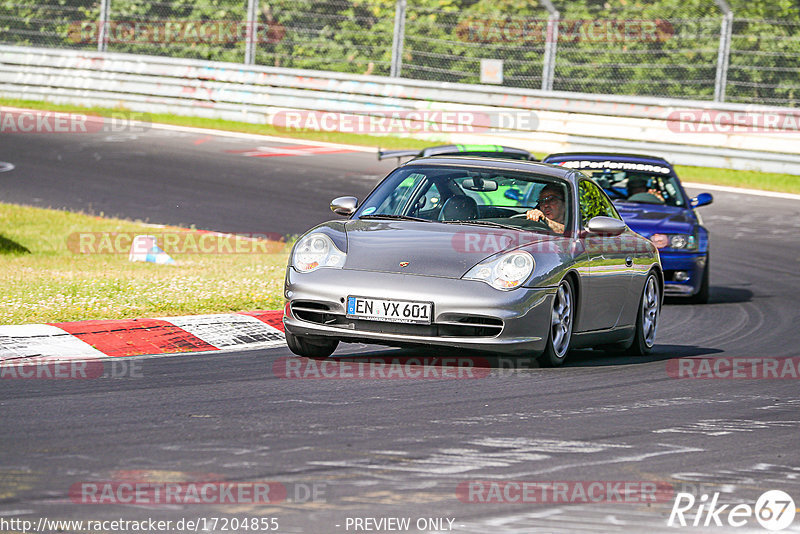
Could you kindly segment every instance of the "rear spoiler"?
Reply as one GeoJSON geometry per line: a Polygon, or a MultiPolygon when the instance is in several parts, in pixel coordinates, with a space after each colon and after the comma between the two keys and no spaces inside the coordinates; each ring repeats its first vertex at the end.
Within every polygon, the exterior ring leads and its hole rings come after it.
{"type": "Polygon", "coordinates": [[[420,154],[420,150],[382,150],[378,149],[378,160],[381,160],[394,157],[399,160],[404,157],[415,157],[420,154]]]}

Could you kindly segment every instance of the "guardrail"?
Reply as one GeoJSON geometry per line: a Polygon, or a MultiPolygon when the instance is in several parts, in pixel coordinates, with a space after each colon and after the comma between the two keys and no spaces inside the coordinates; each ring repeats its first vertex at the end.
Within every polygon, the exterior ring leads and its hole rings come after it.
{"type": "MultiPolygon", "coordinates": [[[[457,132],[415,133],[434,142],[506,144],[538,152],[586,150],[654,153],[679,164],[800,174],[800,113],[797,109],[670,99],[596,95],[518,89],[268,67],[151,56],[0,46],[0,94],[4,97],[103,107],[123,107],[138,111],[219,118],[255,123],[270,123],[285,110],[306,110],[386,117],[387,113],[431,110],[468,111],[481,115],[525,113],[536,118],[502,126],[484,124],[478,129],[456,128],[457,132]]],[[[449,122],[450,115],[439,115],[426,120],[449,122]]]]}

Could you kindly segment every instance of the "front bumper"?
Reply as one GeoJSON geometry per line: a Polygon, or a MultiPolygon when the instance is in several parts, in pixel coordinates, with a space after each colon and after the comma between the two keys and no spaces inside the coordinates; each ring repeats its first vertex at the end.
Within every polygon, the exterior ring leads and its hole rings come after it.
{"type": "Polygon", "coordinates": [[[665,296],[691,296],[697,293],[700,289],[707,262],[708,252],[677,252],[661,251],[660,256],[665,279],[665,296]],[[678,272],[685,272],[689,277],[682,281],[676,280],[674,275],[678,272]]]}
{"type": "Polygon", "coordinates": [[[535,355],[543,352],[549,333],[552,303],[556,288],[519,288],[509,291],[499,291],[484,282],[403,274],[333,269],[320,269],[311,273],[299,273],[290,267],[287,272],[285,293],[288,303],[283,321],[286,331],[297,336],[319,336],[336,338],[342,341],[372,343],[396,346],[436,346],[512,355],[535,355]],[[345,302],[349,295],[390,299],[433,302],[432,325],[412,325],[345,318],[345,302]]]}

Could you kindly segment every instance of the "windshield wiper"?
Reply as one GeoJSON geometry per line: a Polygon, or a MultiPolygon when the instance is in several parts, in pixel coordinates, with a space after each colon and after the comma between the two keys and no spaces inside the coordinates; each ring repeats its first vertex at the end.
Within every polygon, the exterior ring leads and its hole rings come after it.
{"type": "Polygon", "coordinates": [[[381,214],[375,214],[373,215],[363,215],[359,216],[359,219],[365,219],[388,220],[403,220],[425,222],[434,222],[431,220],[422,218],[403,215],[381,214]]]}
{"type": "Polygon", "coordinates": [[[459,224],[472,225],[493,227],[509,229],[518,231],[521,230],[527,230],[519,226],[515,226],[491,221],[475,220],[446,220],[442,221],[438,221],[447,224],[459,224]]]}

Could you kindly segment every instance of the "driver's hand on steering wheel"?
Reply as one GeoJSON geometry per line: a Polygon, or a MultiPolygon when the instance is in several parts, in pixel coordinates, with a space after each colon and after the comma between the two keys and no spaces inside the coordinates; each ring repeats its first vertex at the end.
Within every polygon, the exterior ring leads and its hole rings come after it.
{"type": "Polygon", "coordinates": [[[538,209],[535,209],[526,211],[526,217],[528,220],[541,221],[546,221],[546,217],[542,211],[538,209]]]}
{"type": "Polygon", "coordinates": [[[557,221],[547,218],[541,210],[536,209],[526,211],[526,218],[529,220],[537,221],[546,223],[550,228],[554,232],[559,233],[563,233],[565,228],[564,224],[558,223],[557,221]]]}

